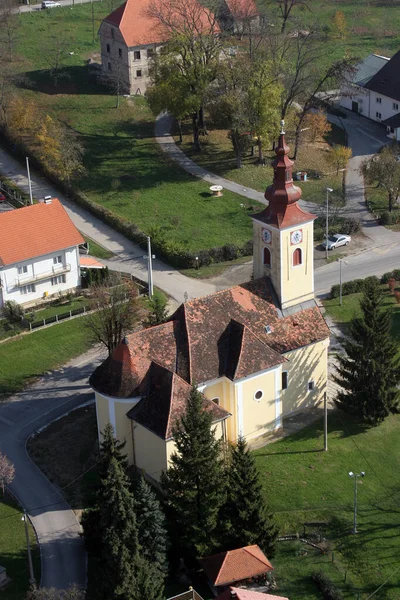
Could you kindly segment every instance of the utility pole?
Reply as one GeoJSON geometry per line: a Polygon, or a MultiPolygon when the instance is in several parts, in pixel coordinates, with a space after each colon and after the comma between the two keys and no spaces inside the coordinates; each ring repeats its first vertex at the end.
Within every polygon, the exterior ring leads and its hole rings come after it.
{"type": "Polygon", "coordinates": [[[328,437],[327,418],[327,392],[324,392],[324,451],[328,451],[328,437]]]}
{"type": "Polygon", "coordinates": [[[349,476],[354,479],[354,505],[353,534],[357,534],[357,488],[358,478],[360,477],[364,477],[366,472],[362,471],[358,474],[354,473],[350,470],[349,475],[349,476]]]}
{"type": "Polygon", "coordinates": [[[328,235],[329,227],[328,223],[329,219],[329,193],[333,192],[333,188],[326,188],[326,250],[325,255],[326,253],[326,260],[328,257],[328,235]]]}
{"type": "Polygon", "coordinates": [[[33,203],[32,188],[31,183],[30,172],[29,163],[29,159],[30,158],[26,157],[26,162],[28,178],[29,188],[30,202],[31,206],[33,203]]]}
{"type": "Polygon", "coordinates": [[[339,288],[339,304],[341,307],[342,303],[342,262],[346,263],[344,264],[349,264],[344,259],[340,258],[338,258],[337,261],[340,265],[339,288]]]}
{"type": "Polygon", "coordinates": [[[29,536],[28,523],[28,517],[26,512],[24,512],[24,514],[22,518],[25,524],[25,529],[27,548],[28,556],[29,572],[30,576],[29,578],[29,582],[31,586],[35,586],[36,584],[34,576],[33,566],[31,553],[31,549],[29,536]]]}
{"type": "Polygon", "coordinates": [[[156,257],[151,253],[151,240],[150,236],[147,236],[147,246],[148,252],[147,256],[148,262],[148,294],[150,299],[152,298],[153,294],[153,282],[152,263],[152,259],[156,257]]]}
{"type": "Polygon", "coordinates": [[[93,0],[91,0],[91,4],[92,22],[92,42],[94,45],[95,41],[95,27],[94,10],[94,5],[93,0]]]}

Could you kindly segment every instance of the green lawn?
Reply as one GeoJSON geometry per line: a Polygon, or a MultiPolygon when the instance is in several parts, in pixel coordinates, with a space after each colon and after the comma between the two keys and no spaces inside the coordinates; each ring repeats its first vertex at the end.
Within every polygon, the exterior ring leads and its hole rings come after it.
{"type": "Polygon", "coordinates": [[[56,368],[65,363],[72,358],[81,354],[90,348],[92,344],[89,333],[84,326],[84,317],[79,317],[70,321],[58,324],[23,336],[0,344],[0,399],[18,391],[30,381],[48,371],[56,368]]]}
{"type": "MultiPolygon", "coordinates": [[[[344,414],[338,411],[329,416],[329,428],[328,453],[323,452],[323,425],[320,421],[294,435],[254,452],[261,474],[266,498],[281,527],[281,533],[303,533],[303,522],[324,521],[329,523],[326,533],[330,544],[328,556],[317,554],[310,550],[306,556],[295,556],[296,544],[282,542],[278,544],[278,553],[273,562],[279,587],[276,593],[294,600],[319,600],[320,596],[310,578],[312,571],[321,568],[329,574],[338,586],[343,587],[345,570],[352,593],[345,592],[345,598],[355,598],[357,589],[362,593],[359,600],[363,600],[390,576],[399,565],[400,547],[400,475],[400,416],[391,416],[382,425],[368,429],[355,424],[344,414]],[[349,533],[352,528],[354,483],[348,476],[349,471],[359,472],[366,471],[366,477],[360,481],[358,492],[359,507],[358,512],[359,534],[355,536],[349,533]],[[333,550],[336,563],[331,563],[333,550]]],[[[400,569],[376,598],[388,600],[397,600],[400,596],[400,569]]]]}
{"type": "MultiPolygon", "coordinates": [[[[242,185],[260,191],[265,191],[266,187],[272,183],[273,173],[270,163],[276,155],[271,151],[265,152],[266,166],[259,166],[256,156],[252,157],[249,151],[244,158],[242,169],[237,169],[232,145],[225,130],[216,130],[211,127],[208,136],[202,138],[202,152],[196,152],[193,147],[190,125],[185,123],[183,142],[180,146],[183,151],[195,161],[207,169],[242,185]]],[[[319,179],[310,179],[306,182],[296,182],[302,189],[303,199],[321,204],[325,203],[327,186],[334,189],[333,199],[337,201],[343,201],[342,180],[343,174],[336,175],[334,168],[328,163],[326,156],[329,150],[329,144],[337,143],[345,144],[343,131],[334,125],[332,130],[326,139],[326,143],[309,144],[301,146],[294,168],[294,174],[298,171],[319,171],[323,176],[319,179]]],[[[289,138],[288,143],[293,146],[292,142],[289,138]]],[[[174,140],[178,142],[177,135],[174,140]]]]}
{"type": "MultiPolygon", "coordinates": [[[[0,498],[0,565],[6,568],[7,575],[12,580],[6,588],[0,591],[0,596],[2,600],[23,600],[29,587],[29,572],[26,541],[24,521],[21,521],[22,514],[21,509],[11,497],[0,498]]],[[[40,555],[33,529],[29,524],[30,541],[32,552],[34,571],[36,581],[40,581],[40,555]]]]}
{"type": "Polygon", "coordinates": [[[110,259],[114,257],[114,254],[87,236],[83,236],[85,240],[89,245],[89,254],[94,257],[101,259],[110,259]]]}

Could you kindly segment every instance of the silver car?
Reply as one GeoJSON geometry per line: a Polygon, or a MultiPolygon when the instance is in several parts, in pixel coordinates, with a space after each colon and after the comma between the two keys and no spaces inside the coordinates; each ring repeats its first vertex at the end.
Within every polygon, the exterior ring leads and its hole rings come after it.
{"type": "Polygon", "coordinates": [[[351,236],[343,234],[335,234],[328,237],[328,242],[327,244],[325,239],[323,243],[322,244],[323,248],[328,248],[328,250],[332,250],[338,247],[343,246],[348,246],[351,241],[351,236]]]}

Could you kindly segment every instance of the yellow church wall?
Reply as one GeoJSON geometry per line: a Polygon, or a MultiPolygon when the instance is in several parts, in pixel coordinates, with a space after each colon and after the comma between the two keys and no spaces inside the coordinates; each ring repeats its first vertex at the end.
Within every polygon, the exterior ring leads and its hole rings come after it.
{"type": "Polygon", "coordinates": [[[282,410],[283,414],[288,414],[294,411],[305,408],[315,406],[323,400],[323,395],[326,390],[327,376],[327,367],[328,339],[284,354],[284,355],[289,362],[284,364],[282,370],[288,371],[288,388],[282,391],[282,410]],[[314,390],[308,391],[308,383],[314,381],[314,390]]]}
{"type": "Polygon", "coordinates": [[[169,443],[159,437],[141,425],[132,421],[134,445],[134,463],[137,468],[142,469],[151,477],[159,482],[162,471],[166,470],[167,466],[167,447],[169,443]]]}
{"type": "Polygon", "coordinates": [[[233,382],[225,377],[220,378],[220,379],[204,386],[199,386],[199,388],[205,396],[207,398],[211,400],[215,398],[219,398],[219,405],[233,415],[226,420],[226,436],[228,440],[234,441],[237,437],[235,398],[235,391],[233,382]]]}
{"type": "Polygon", "coordinates": [[[124,450],[124,453],[127,455],[128,463],[131,464],[133,463],[133,446],[131,424],[131,419],[127,417],[127,413],[133,405],[131,404],[130,406],[124,403],[115,402],[114,411],[115,409],[116,436],[121,442],[125,441],[126,443],[124,450]]]}
{"type": "Polygon", "coordinates": [[[96,392],[95,395],[96,407],[96,411],[98,431],[99,438],[100,438],[100,434],[104,429],[106,425],[110,422],[109,413],[109,408],[108,401],[105,397],[100,394],[96,392]]]}
{"type": "Polygon", "coordinates": [[[272,429],[277,427],[276,418],[280,416],[281,366],[269,370],[257,376],[248,378],[241,381],[235,382],[235,390],[237,405],[237,419],[238,425],[236,436],[243,435],[247,439],[251,439],[259,436],[272,429]],[[263,394],[260,400],[255,400],[255,393],[260,390],[263,394]]]}
{"type": "Polygon", "coordinates": [[[313,298],[314,294],[313,259],[313,221],[300,226],[281,231],[282,269],[281,296],[278,292],[281,303],[281,307],[285,308],[313,298]],[[299,247],[302,252],[302,265],[293,266],[293,253],[299,247]],[[297,230],[302,230],[302,242],[295,245],[291,243],[291,234],[297,230]]]}

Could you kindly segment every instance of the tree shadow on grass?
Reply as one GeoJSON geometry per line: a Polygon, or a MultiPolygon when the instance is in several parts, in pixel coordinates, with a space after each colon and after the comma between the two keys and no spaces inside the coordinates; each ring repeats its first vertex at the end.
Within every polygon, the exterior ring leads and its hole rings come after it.
{"type": "Polygon", "coordinates": [[[109,90],[97,81],[98,72],[88,65],[82,66],[73,66],[63,67],[58,70],[57,79],[57,84],[54,83],[54,76],[50,69],[25,72],[25,76],[20,79],[18,86],[25,89],[33,89],[41,93],[51,95],[68,94],[75,95],[79,94],[94,95],[111,95],[109,90]]]}

